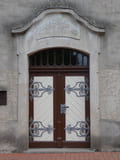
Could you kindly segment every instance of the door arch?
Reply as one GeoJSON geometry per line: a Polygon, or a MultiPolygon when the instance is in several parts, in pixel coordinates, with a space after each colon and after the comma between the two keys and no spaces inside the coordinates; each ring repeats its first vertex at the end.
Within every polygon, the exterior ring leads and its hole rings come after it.
{"type": "Polygon", "coordinates": [[[30,134],[30,141],[29,146],[32,147],[77,147],[86,148],[90,147],[90,114],[89,91],[89,55],[76,50],[64,48],[53,48],[38,52],[34,54],[29,57],[30,86],[30,101],[29,118],[30,122],[29,126],[30,134]]]}

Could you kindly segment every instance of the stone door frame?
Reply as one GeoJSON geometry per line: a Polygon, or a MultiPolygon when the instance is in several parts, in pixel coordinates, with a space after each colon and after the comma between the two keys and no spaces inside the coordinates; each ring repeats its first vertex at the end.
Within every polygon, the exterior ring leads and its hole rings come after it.
{"type": "Polygon", "coordinates": [[[106,30],[98,28],[76,14],[73,10],[69,9],[48,9],[40,14],[37,18],[33,19],[30,23],[22,28],[18,29],[13,29],[12,32],[14,35],[14,39],[17,47],[18,65],[18,120],[20,121],[20,125],[23,129],[22,131],[27,139],[27,144],[24,145],[28,148],[29,144],[29,124],[28,126],[29,120],[29,65],[28,56],[44,49],[46,49],[58,47],[74,49],[89,54],[90,60],[90,89],[91,87],[90,94],[90,101],[91,133],[91,148],[99,148],[100,128],[99,123],[100,119],[99,102],[99,69],[98,65],[99,54],[101,50],[101,38],[100,33],[104,33],[106,30]],[[51,25],[51,21],[54,22],[55,27],[55,37],[54,34],[53,29],[51,25]],[[59,23],[64,16],[64,21],[58,24],[57,18],[60,18],[59,23]],[[68,29],[63,31],[61,34],[62,29],[66,27],[67,25],[68,29]],[[49,28],[49,33],[46,26],[45,29],[45,23],[49,28]],[[44,34],[47,33],[47,35],[44,34]]]}

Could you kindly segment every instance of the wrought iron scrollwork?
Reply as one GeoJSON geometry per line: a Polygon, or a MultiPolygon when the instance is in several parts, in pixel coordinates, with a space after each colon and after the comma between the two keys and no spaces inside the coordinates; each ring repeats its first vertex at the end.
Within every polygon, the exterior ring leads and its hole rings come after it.
{"type": "Polygon", "coordinates": [[[42,137],[44,133],[48,132],[46,133],[51,134],[54,130],[54,128],[50,125],[47,126],[47,127],[43,125],[44,124],[40,121],[33,121],[31,120],[30,126],[29,131],[30,129],[30,137],[42,137]]]}
{"type": "Polygon", "coordinates": [[[67,125],[67,127],[65,129],[69,135],[70,134],[73,132],[75,133],[77,137],[87,137],[88,136],[90,131],[88,122],[86,121],[80,121],[76,122],[76,123],[73,127],[71,124],[67,125]]]}
{"type": "Polygon", "coordinates": [[[65,90],[69,95],[71,92],[76,93],[74,94],[78,97],[87,97],[89,92],[89,90],[88,83],[86,82],[76,82],[76,84],[72,87],[69,85],[68,84],[65,88],[65,90]]]}
{"type": "Polygon", "coordinates": [[[48,92],[46,93],[51,94],[53,92],[54,88],[51,88],[53,87],[49,85],[46,87],[43,86],[42,82],[34,82],[34,81],[32,78],[30,81],[30,90],[29,88],[30,94],[30,98],[33,99],[35,97],[41,97],[45,94],[44,93],[48,92]]]}

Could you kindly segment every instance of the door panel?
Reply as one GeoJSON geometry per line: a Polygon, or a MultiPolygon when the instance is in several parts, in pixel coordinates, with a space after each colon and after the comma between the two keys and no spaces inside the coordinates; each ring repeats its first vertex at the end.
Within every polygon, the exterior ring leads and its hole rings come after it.
{"type": "Polygon", "coordinates": [[[80,90],[81,84],[80,86],[81,82],[84,83],[85,83],[85,77],[83,76],[66,76],[65,81],[65,105],[69,107],[66,112],[66,141],[85,141],[85,137],[82,137],[79,132],[80,124],[77,125],[77,123],[81,121],[85,121],[85,97],[80,95],[82,94],[80,90]],[[73,128],[75,130],[70,131],[70,128],[74,126],[77,126],[73,128]]]}
{"type": "Polygon", "coordinates": [[[32,122],[30,128],[31,126],[31,133],[33,137],[33,140],[34,142],[39,141],[53,141],[54,139],[53,135],[54,131],[53,124],[53,91],[54,93],[53,84],[53,77],[51,76],[34,76],[33,81],[31,84],[31,90],[33,101],[33,111],[32,122]]]}

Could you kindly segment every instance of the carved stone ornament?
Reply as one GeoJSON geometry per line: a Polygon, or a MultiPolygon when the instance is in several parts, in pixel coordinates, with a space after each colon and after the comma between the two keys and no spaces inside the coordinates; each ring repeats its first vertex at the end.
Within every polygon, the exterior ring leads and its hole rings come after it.
{"type": "MultiPolygon", "coordinates": [[[[38,32],[42,35],[44,32],[44,27],[48,28],[51,27],[56,27],[52,29],[55,30],[56,30],[56,28],[62,27],[63,31],[62,31],[61,35],[63,35],[63,33],[66,33],[65,37],[67,34],[68,33],[64,31],[71,31],[71,35],[78,36],[78,35],[76,34],[80,32],[74,28],[77,28],[74,26],[78,23],[77,22],[81,23],[85,26],[91,30],[95,32],[102,33],[106,32],[103,26],[99,26],[96,22],[88,19],[89,18],[82,17],[77,14],[71,9],[49,9],[44,11],[38,16],[38,17],[34,19],[26,25],[24,27],[20,28],[12,29],[12,33],[15,34],[23,33],[24,32],[31,28],[32,26],[37,24],[37,23],[41,22],[42,26],[40,29],[42,28],[42,32],[38,32]],[[65,15],[67,15],[69,17],[74,17],[71,19],[74,19],[74,22],[73,22],[69,19],[70,21],[68,22],[66,22],[65,15]],[[46,18],[48,18],[49,19],[47,23],[44,24],[46,18]],[[69,23],[71,22],[71,25],[73,26],[69,26],[69,23]],[[63,29],[63,27],[64,27],[66,28],[63,29]]],[[[52,35],[52,32],[48,33],[52,35]]],[[[55,32],[54,35],[56,34],[55,32]]],[[[33,30],[34,32],[34,29],[33,30]]]]}

